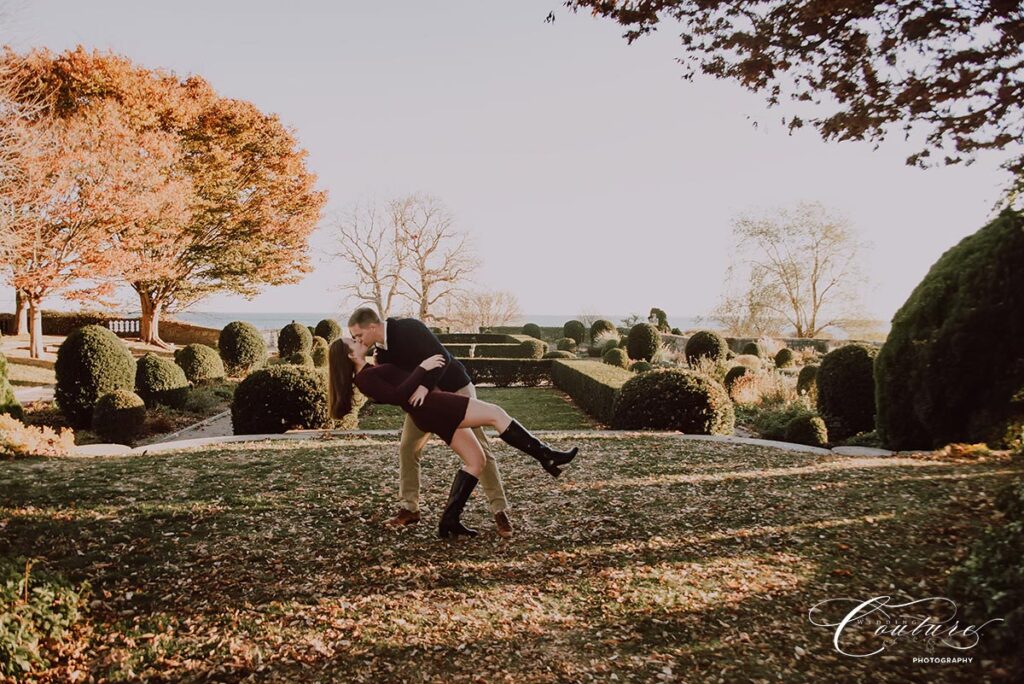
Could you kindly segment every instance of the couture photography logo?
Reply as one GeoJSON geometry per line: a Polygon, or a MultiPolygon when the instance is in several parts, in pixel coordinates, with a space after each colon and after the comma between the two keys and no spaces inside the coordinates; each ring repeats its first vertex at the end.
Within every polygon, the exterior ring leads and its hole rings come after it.
{"type": "Polygon", "coordinates": [[[845,598],[826,599],[814,605],[808,612],[808,618],[812,625],[830,630],[833,648],[842,655],[855,658],[866,658],[894,652],[901,646],[913,651],[912,660],[916,663],[955,664],[973,662],[974,658],[970,651],[982,641],[985,629],[998,628],[997,623],[1003,622],[1003,618],[991,618],[979,623],[962,619],[956,602],[944,597],[932,597],[910,600],[885,595],[865,599],[845,598]]]}

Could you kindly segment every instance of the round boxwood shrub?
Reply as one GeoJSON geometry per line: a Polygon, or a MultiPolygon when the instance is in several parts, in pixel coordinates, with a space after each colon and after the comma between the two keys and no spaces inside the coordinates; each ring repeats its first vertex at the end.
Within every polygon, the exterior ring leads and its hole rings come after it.
{"type": "Polygon", "coordinates": [[[682,336],[683,333],[682,333],[681,329],[675,327],[671,329],[670,334],[678,336],[682,336]]]}
{"type": "Polygon", "coordinates": [[[315,363],[312,355],[308,352],[296,352],[284,358],[284,363],[297,366],[303,366],[311,368],[315,367],[315,363]]]}
{"type": "Polygon", "coordinates": [[[203,344],[193,343],[175,351],[174,358],[179,367],[183,370],[188,381],[194,384],[222,380],[226,374],[224,364],[217,351],[211,347],[203,344]]]}
{"type": "Polygon", "coordinates": [[[14,390],[8,379],[4,377],[0,377],[0,415],[9,415],[19,420],[24,419],[24,412],[22,407],[14,394],[14,390]]]}
{"type": "Polygon", "coordinates": [[[781,348],[776,354],[774,360],[777,368],[787,368],[793,366],[795,361],[794,353],[788,348],[781,348]]]}
{"type": "Polygon", "coordinates": [[[575,352],[577,348],[577,342],[572,338],[568,337],[564,337],[557,340],[555,344],[557,350],[575,352]]]}
{"type": "Polygon", "coordinates": [[[241,321],[234,321],[225,326],[221,331],[218,342],[219,353],[228,373],[233,376],[243,375],[265,364],[267,359],[267,350],[266,343],[259,331],[252,324],[241,321]]]}
{"type": "Polygon", "coordinates": [[[563,325],[563,337],[571,338],[576,341],[577,344],[581,344],[584,342],[586,334],[586,328],[583,323],[577,320],[570,320],[563,325]]]}
{"type": "Polygon", "coordinates": [[[329,342],[324,338],[318,335],[313,338],[310,354],[313,364],[317,367],[327,367],[328,361],[329,342]]]}
{"type": "Polygon", "coordinates": [[[862,344],[848,344],[831,351],[823,358],[816,376],[818,412],[824,420],[830,437],[837,443],[858,433],[872,431],[875,426],[875,393],[873,367],[877,349],[871,346],[862,344]]]}
{"type": "Polygon", "coordinates": [[[718,332],[702,330],[695,333],[688,339],[684,349],[684,353],[688,363],[695,364],[701,358],[707,358],[717,363],[725,361],[729,350],[726,340],[718,332]]]}
{"type": "Polygon", "coordinates": [[[283,359],[299,352],[309,352],[311,348],[313,335],[307,327],[293,321],[281,329],[278,336],[278,349],[279,357],[283,359]]]}
{"type": "Polygon", "coordinates": [[[785,425],[785,441],[794,443],[819,447],[825,447],[828,443],[828,432],[825,422],[820,416],[808,413],[794,417],[785,425]]]}
{"type": "Polygon", "coordinates": [[[641,373],[653,370],[654,366],[650,362],[642,360],[638,360],[633,363],[629,368],[632,372],[637,373],[641,373]]]}
{"type": "Polygon", "coordinates": [[[645,429],[679,430],[685,433],[726,435],[734,432],[734,408],[723,386],[708,376],[690,370],[674,369],[657,369],[636,375],[623,385],[615,401],[613,412],[613,427],[617,429],[645,429]]]}
{"type": "Polygon", "coordinates": [[[631,328],[627,337],[627,350],[630,358],[639,360],[650,361],[658,351],[661,341],[660,334],[657,327],[649,323],[638,323],[631,328]]]}
{"type": "Polygon", "coordinates": [[[291,365],[278,365],[254,371],[239,384],[234,394],[231,407],[234,434],[282,433],[292,429],[318,429],[326,426],[329,420],[326,385],[324,375],[311,368],[291,365]]]}
{"type": "Polygon", "coordinates": [[[551,351],[544,354],[543,357],[545,359],[574,359],[578,357],[574,354],[566,351],[557,350],[559,351],[551,351]]]}
{"type": "Polygon", "coordinates": [[[319,337],[325,340],[329,344],[342,335],[342,331],[341,326],[334,319],[324,319],[319,321],[314,330],[314,337],[319,337]]]}
{"type": "Polygon", "coordinates": [[[749,374],[752,375],[755,371],[747,366],[737,365],[730,368],[725,374],[723,382],[725,388],[728,392],[732,391],[733,386],[738,379],[749,374]]]}
{"type": "Polygon", "coordinates": [[[628,369],[630,362],[628,355],[624,349],[623,349],[617,347],[606,351],[602,357],[602,361],[607,364],[620,367],[624,369],[628,369]]]}
{"type": "Polygon", "coordinates": [[[816,396],[817,386],[816,381],[819,365],[807,365],[800,369],[797,380],[797,390],[799,393],[806,394],[810,396],[816,396]]]}
{"type": "Polygon", "coordinates": [[[751,355],[759,357],[762,355],[762,350],[757,342],[746,342],[741,349],[741,355],[751,355]]]}
{"type": "Polygon", "coordinates": [[[598,319],[591,324],[590,331],[590,337],[591,341],[596,340],[601,334],[618,334],[616,326],[610,321],[603,319],[598,319]]]}
{"type": "Polygon", "coordinates": [[[538,339],[542,339],[542,333],[541,328],[536,324],[532,323],[528,323],[522,327],[522,334],[538,339]]]}
{"type": "Polygon", "coordinates": [[[144,400],[136,393],[126,390],[117,390],[101,396],[94,406],[92,420],[92,430],[102,438],[114,443],[129,444],[143,432],[146,416],[146,406],[144,400]]]}
{"type": "Polygon", "coordinates": [[[935,449],[952,442],[975,443],[984,441],[995,447],[1014,447],[1020,444],[1024,412],[1024,214],[1006,209],[996,219],[943,254],[893,317],[890,333],[876,361],[878,433],[890,449],[935,449]]]}
{"type": "Polygon", "coordinates": [[[628,336],[623,336],[617,341],[617,345],[619,348],[626,349],[628,344],[628,336]]]}
{"type": "Polygon", "coordinates": [[[624,348],[623,344],[625,338],[620,339],[610,338],[605,341],[599,352],[598,356],[602,356],[610,350],[620,348],[624,348]]]}
{"type": "Polygon", "coordinates": [[[545,344],[537,339],[523,340],[519,346],[519,357],[526,359],[540,359],[544,354],[546,350],[545,344]]]}
{"type": "Polygon", "coordinates": [[[55,399],[58,407],[73,428],[88,428],[91,423],[93,407],[100,396],[116,390],[133,390],[136,363],[129,349],[113,332],[99,325],[87,325],[72,331],[65,339],[58,350],[55,365],[56,382],[55,399]]]}
{"type": "Polygon", "coordinates": [[[189,385],[184,371],[172,361],[148,352],[138,360],[135,379],[135,391],[144,401],[147,407],[152,408],[160,404],[180,409],[188,399],[189,385]]]}

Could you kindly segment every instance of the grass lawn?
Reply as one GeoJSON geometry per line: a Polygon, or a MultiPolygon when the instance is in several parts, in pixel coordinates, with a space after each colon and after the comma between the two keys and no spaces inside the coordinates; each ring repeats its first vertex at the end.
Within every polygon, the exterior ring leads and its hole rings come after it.
{"type": "MultiPolygon", "coordinates": [[[[574,405],[568,395],[555,388],[511,388],[481,387],[477,389],[478,399],[500,405],[529,429],[571,430],[596,428],[596,424],[593,420],[574,405]]],[[[368,405],[360,412],[359,429],[401,429],[405,418],[400,407],[385,405],[368,405]]]]}
{"type": "MultiPolygon", "coordinates": [[[[276,442],[164,455],[0,463],[0,556],[40,558],[44,567],[92,584],[93,601],[76,639],[71,665],[39,678],[67,682],[74,667],[113,681],[566,681],[930,681],[977,682],[989,679],[1000,663],[984,665],[984,638],[970,665],[923,665],[910,662],[923,646],[900,641],[882,656],[854,659],[833,652],[831,631],[808,624],[809,607],[829,597],[945,596],[945,575],[992,516],[992,494],[1024,467],[1009,459],[847,458],[648,436],[580,437],[581,455],[560,479],[552,479],[528,458],[495,441],[518,533],[508,542],[496,537],[480,492],[475,492],[464,519],[483,532],[477,539],[456,544],[435,539],[435,525],[457,463],[443,445],[432,441],[422,460],[424,522],[413,528],[393,532],[380,524],[395,508],[396,440],[354,439],[323,442],[276,442]]],[[[963,655],[940,647],[934,655],[963,655]]]]}

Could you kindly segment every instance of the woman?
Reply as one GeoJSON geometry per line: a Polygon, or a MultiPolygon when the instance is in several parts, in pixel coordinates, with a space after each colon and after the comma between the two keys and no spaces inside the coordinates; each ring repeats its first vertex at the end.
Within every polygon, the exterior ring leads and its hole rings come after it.
{"type": "Polygon", "coordinates": [[[353,384],[366,396],[376,402],[397,405],[407,412],[421,430],[438,435],[459,455],[464,465],[456,474],[439,527],[439,537],[475,536],[477,532],[460,523],[461,513],[482,472],[486,457],[471,428],[489,426],[498,430],[503,441],[533,457],[553,476],[561,474],[560,466],[570,462],[577,455],[578,447],[566,452],[556,451],[536,438],[498,406],[462,395],[433,389],[417,406],[410,405],[409,400],[427,371],[443,366],[446,358],[439,354],[426,359],[410,373],[393,364],[369,364],[366,359],[366,346],[354,340],[339,338],[332,343],[329,352],[328,394],[331,417],[340,419],[351,411],[353,384]]]}

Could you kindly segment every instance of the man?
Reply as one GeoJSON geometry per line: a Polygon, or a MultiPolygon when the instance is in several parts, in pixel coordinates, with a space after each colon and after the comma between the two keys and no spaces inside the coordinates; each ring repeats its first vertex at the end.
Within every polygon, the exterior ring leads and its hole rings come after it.
{"type": "MultiPolygon", "coordinates": [[[[352,338],[375,348],[375,357],[379,363],[392,363],[410,372],[425,359],[436,354],[442,354],[446,360],[445,365],[427,373],[422,382],[410,398],[410,404],[419,405],[430,391],[435,388],[476,398],[476,390],[464,366],[450,355],[434,334],[419,320],[412,318],[388,318],[384,322],[372,308],[362,307],[353,312],[348,322],[349,331],[352,338]]],[[[421,431],[406,413],[399,448],[400,461],[399,512],[386,523],[393,526],[402,526],[419,522],[420,459],[429,434],[421,431]]],[[[488,506],[494,516],[498,534],[503,537],[512,536],[512,528],[507,512],[508,505],[499,471],[482,428],[474,428],[474,432],[486,456],[486,463],[479,479],[480,486],[488,500],[488,506]]]]}

